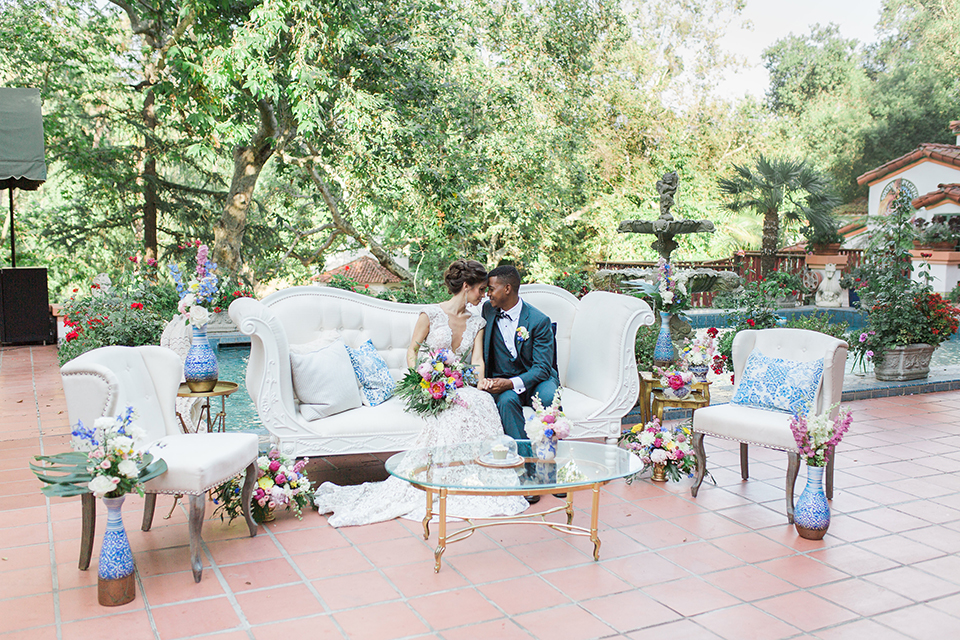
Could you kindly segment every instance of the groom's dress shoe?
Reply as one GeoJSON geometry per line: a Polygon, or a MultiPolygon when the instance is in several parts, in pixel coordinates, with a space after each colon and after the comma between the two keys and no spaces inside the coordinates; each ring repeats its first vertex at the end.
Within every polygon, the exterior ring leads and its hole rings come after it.
{"type": "Polygon", "coordinates": [[[529,496],[524,496],[524,497],[529,504],[535,504],[540,501],[541,497],[540,495],[527,495],[529,496]]]}

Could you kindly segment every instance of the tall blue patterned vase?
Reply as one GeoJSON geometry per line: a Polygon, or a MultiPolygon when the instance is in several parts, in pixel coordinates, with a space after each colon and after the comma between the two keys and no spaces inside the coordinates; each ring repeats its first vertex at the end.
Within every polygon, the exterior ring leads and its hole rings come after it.
{"type": "Polygon", "coordinates": [[[186,383],[193,392],[208,392],[213,390],[218,380],[219,372],[216,354],[209,342],[207,336],[207,328],[205,324],[201,327],[192,326],[193,335],[192,342],[184,362],[184,375],[186,383]]]}
{"type": "Polygon", "coordinates": [[[535,473],[537,480],[540,484],[551,484],[556,483],[556,471],[557,469],[555,461],[558,438],[548,438],[538,443],[534,446],[534,454],[537,460],[535,464],[535,473]]]}
{"type": "Polygon", "coordinates": [[[666,368],[675,361],[675,350],[672,341],[669,323],[672,315],[661,311],[660,315],[661,319],[661,325],[654,351],[654,364],[660,367],[666,368]]]}
{"type": "Polygon", "coordinates": [[[830,508],[824,492],[822,483],[824,467],[807,465],[807,485],[796,503],[794,514],[794,524],[799,535],[805,539],[819,540],[823,538],[830,524],[830,508]]]}
{"type": "Polygon", "coordinates": [[[108,512],[106,526],[98,562],[98,601],[101,606],[117,606],[131,602],[135,597],[134,559],[123,524],[121,509],[125,496],[115,498],[102,498],[108,512]]]}

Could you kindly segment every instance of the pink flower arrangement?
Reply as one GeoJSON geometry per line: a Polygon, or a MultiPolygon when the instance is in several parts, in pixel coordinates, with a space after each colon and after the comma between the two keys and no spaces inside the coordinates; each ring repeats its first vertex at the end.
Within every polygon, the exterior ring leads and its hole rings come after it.
{"type": "Polygon", "coordinates": [[[422,415],[436,415],[454,403],[463,403],[457,395],[457,390],[467,385],[476,385],[477,379],[473,366],[466,364],[450,350],[443,349],[436,352],[431,352],[428,357],[415,368],[410,369],[397,388],[397,394],[406,399],[408,409],[422,415]]]}
{"type": "Polygon", "coordinates": [[[643,461],[645,470],[653,465],[664,465],[665,474],[673,481],[680,481],[682,474],[691,474],[696,464],[696,457],[692,447],[691,429],[687,424],[672,428],[662,425],[655,417],[651,422],[645,424],[637,424],[630,430],[622,433],[618,441],[621,447],[631,451],[643,461]]]}
{"type": "Polygon", "coordinates": [[[825,466],[837,445],[848,430],[852,422],[852,414],[847,410],[841,410],[835,419],[831,420],[829,416],[837,405],[835,405],[827,411],[810,419],[796,412],[791,420],[790,427],[801,454],[809,466],[825,466]]]}
{"type": "Polygon", "coordinates": [[[279,507],[292,508],[298,519],[302,518],[302,509],[309,506],[313,495],[311,484],[303,470],[307,463],[306,458],[293,463],[274,449],[268,455],[259,457],[257,461],[258,479],[252,497],[252,510],[254,519],[258,522],[266,521],[268,511],[279,507]]]}

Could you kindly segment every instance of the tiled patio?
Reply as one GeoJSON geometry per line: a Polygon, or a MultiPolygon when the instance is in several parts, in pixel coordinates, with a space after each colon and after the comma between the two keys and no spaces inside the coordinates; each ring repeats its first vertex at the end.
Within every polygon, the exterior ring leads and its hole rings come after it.
{"type": "MultiPolygon", "coordinates": [[[[735,444],[708,440],[709,464],[718,486],[705,484],[697,500],[690,499],[688,485],[613,482],[603,490],[601,561],[592,562],[588,540],[563,536],[544,527],[501,527],[485,530],[447,549],[441,573],[434,575],[432,546],[422,540],[420,524],[402,521],[337,530],[312,511],[300,522],[284,511],[254,539],[243,537],[242,526],[211,519],[204,526],[205,577],[195,585],[188,568],[188,538],[185,511],[178,507],[170,520],[162,520],[170,499],[160,500],[152,532],[139,531],[141,499],[129,498],[123,509],[138,568],[138,598],[126,607],[106,608],[97,605],[95,560],[87,573],[77,569],[80,528],[79,498],[47,501],[26,465],[33,455],[66,450],[69,432],[54,347],[17,347],[0,349],[0,633],[0,638],[216,638],[225,640],[279,638],[559,638],[753,639],[798,638],[959,638],[960,627],[960,391],[854,401],[855,422],[838,455],[832,528],[823,542],[802,541],[783,516],[784,455],[755,448],[749,482],[740,481],[735,444]]],[[[588,508],[587,494],[580,494],[577,507],[588,508]]],[[[588,522],[588,513],[579,511],[577,522],[588,522]]]]}

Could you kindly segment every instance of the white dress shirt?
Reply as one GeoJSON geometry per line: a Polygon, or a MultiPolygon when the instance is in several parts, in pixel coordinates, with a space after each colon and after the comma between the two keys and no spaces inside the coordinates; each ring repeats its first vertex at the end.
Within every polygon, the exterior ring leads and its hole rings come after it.
{"type": "MultiPolygon", "coordinates": [[[[513,358],[517,357],[516,338],[516,334],[519,323],[519,319],[523,303],[519,299],[517,304],[509,310],[501,310],[508,317],[498,317],[497,321],[499,330],[505,345],[513,358]]],[[[510,379],[517,394],[521,394],[525,391],[525,387],[520,377],[515,377],[510,379]]]]}

